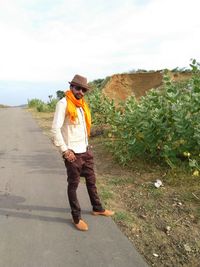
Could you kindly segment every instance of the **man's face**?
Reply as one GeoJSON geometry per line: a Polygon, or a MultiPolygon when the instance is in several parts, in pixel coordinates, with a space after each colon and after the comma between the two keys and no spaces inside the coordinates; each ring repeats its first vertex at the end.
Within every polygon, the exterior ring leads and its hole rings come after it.
{"type": "Polygon", "coordinates": [[[73,85],[72,84],[71,89],[72,93],[74,94],[75,98],[79,100],[80,99],[82,99],[84,95],[87,91],[87,89],[77,86],[73,85]]]}

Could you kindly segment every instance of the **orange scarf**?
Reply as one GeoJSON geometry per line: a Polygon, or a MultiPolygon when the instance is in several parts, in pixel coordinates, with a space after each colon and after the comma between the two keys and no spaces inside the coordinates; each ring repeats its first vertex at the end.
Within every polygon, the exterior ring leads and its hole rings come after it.
{"type": "Polygon", "coordinates": [[[83,98],[78,100],[75,97],[71,91],[66,91],[65,94],[67,102],[67,105],[66,114],[71,122],[74,123],[77,117],[78,117],[77,110],[76,108],[80,108],[81,107],[83,109],[85,118],[86,125],[88,136],[90,135],[91,121],[91,114],[88,106],[84,100],[83,98]]]}

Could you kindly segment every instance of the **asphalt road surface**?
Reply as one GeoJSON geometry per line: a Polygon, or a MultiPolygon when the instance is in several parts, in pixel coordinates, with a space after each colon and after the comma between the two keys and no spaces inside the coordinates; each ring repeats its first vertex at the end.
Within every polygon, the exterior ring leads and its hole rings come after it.
{"type": "Polygon", "coordinates": [[[99,216],[92,216],[90,202],[84,184],[80,184],[78,194],[82,209],[82,215],[89,225],[89,230],[86,232],[81,232],[75,229],[72,224],[70,211],[66,195],[66,173],[64,164],[58,152],[49,139],[42,133],[37,124],[28,112],[21,108],[8,108],[4,109],[0,109],[0,267],[101,267],[143,267],[147,266],[144,260],[133,247],[127,238],[120,231],[111,218],[107,218],[99,216]]]}

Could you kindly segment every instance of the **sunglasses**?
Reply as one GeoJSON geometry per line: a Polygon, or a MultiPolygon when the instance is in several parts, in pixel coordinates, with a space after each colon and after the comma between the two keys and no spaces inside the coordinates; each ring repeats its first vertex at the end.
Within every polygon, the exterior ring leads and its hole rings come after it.
{"type": "Polygon", "coordinates": [[[81,92],[86,93],[88,90],[85,88],[78,86],[73,86],[73,88],[77,91],[83,91],[81,92]]]}

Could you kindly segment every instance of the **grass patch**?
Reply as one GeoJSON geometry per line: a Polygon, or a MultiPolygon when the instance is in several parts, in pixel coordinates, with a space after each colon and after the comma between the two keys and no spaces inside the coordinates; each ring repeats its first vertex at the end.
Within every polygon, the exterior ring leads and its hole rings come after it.
{"type": "MultiPolygon", "coordinates": [[[[200,221],[200,207],[197,207],[195,211],[195,216],[196,216],[198,221],[200,221]]],[[[200,240],[199,241],[200,243],[200,240]]]]}
{"type": "Polygon", "coordinates": [[[182,197],[183,200],[189,202],[200,204],[200,192],[196,192],[186,191],[188,192],[183,192],[182,197]]]}
{"type": "Polygon", "coordinates": [[[100,192],[100,196],[105,204],[109,203],[108,202],[108,200],[112,200],[113,198],[114,193],[113,192],[109,187],[102,187],[101,185],[99,186],[100,192]]]}
{"type": "Polygon", "coordinates": [[[108,183],[111,185],[116,185],[114,186],[123,185],[132,184],[134,182],[134,178],[132,177],[114,177],[110,179],[109,178],[108,183]]]}
{"type": "Polygon", "coordinates": [[[148,202],[144,204],[144,209],[149,212],[150,211],[152,211],[156,209],[156,207],[154,201],[148,201],[148,202]]]}
{"type": "Polygon", "coordinates": [[[133,221],[132,217],[129,215],[131,214],[126,211],[117,211],[114,216],[115,221],[126,224],[131,224],[133,221]]]}
{"type": "Polygon", "coordinates": [[[188,168],[186,168],[182,167],[184,168],[179,168],[172,170],[168,170],[168,172],[164,180],[169,186],[175,187],[179,187],[183,186],[185,187],[197,185],[200,179],[200,177],[193,176],[188,168]]]}
{"type": "Polygon", "coordinates": [[[147,188],[147,189],[151,196],[152,197],[156,200],[162,198],[164,194],[163,189],[162,187],[158,188],[154,187],[154,185],[149,185],[147,188]]]}

